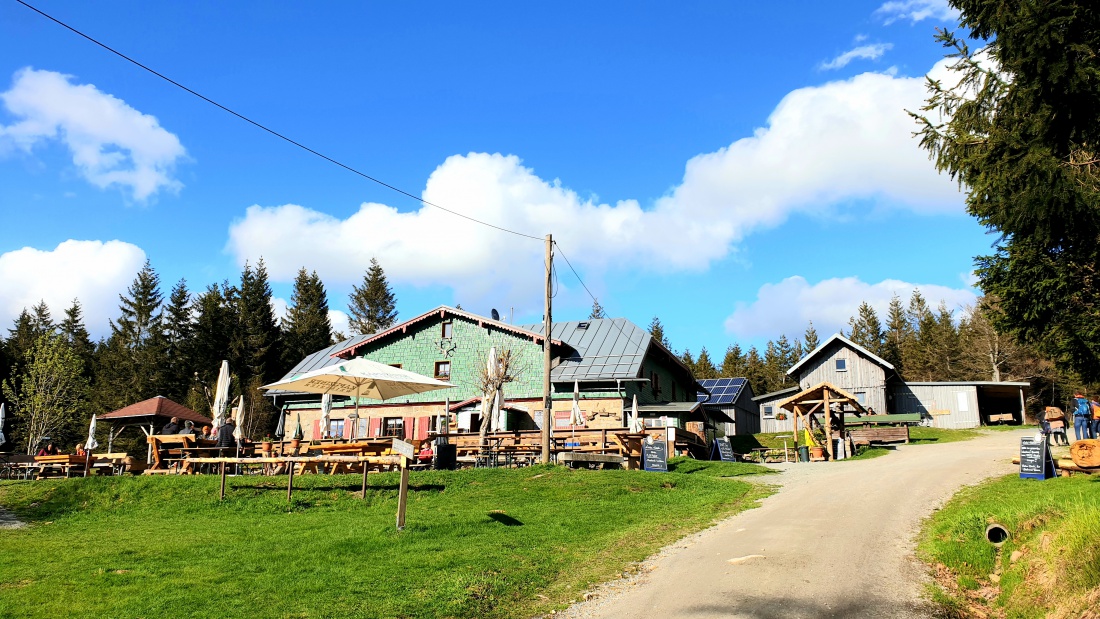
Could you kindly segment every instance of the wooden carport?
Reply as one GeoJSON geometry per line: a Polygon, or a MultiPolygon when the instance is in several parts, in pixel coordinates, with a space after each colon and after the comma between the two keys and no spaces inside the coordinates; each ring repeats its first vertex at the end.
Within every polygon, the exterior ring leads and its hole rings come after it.
{"type": "Polygon", "coordinates": [[[779,403],[779,407],[794,414],[793,423],[794,435],[797,440],[801,419],[805,418],[805,428],[813,430],[814,414],[820,412],[825,415],[824,429],[826,438],[826,448],[830,460],[834,459],[833,425],[834,414],[838,416],[835,425],[842,434],[844,430],[844,413],[850,412],[858,416],[868,413],[852,394],[827,382],[823,382],[804,390],[779,403]]]}

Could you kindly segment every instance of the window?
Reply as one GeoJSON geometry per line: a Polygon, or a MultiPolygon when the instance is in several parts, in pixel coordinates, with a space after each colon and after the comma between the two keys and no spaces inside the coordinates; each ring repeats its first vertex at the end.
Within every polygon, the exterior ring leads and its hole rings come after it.
{"type": "Polygon", "coordinates": [[[448,361],[435,362],[435,377],[438,379],[449,379],[451,372],[451,363],[448,361]]]}
{"type": "Polygon", "coordinates": [[[392,363],[394,364],[389,364],[390,366],[398,369],[402,369],[403,368],[403,364],[399,363],[392,363]]]}
{"type": "Polygon", "coordinates": [[[383,436],[398,437],[405,437],[404,426],[404,420],[401,418],[383,418],[383,436]]]}
{"type": "Polygon", "coordinates": [[[329,421],[328,436],[335,438],[343,436],[345,420],[343,419],[333,419],[329,421]]]}
{"type": "Polygon", "coordinates": [[[444,321],[441,326],[441,337],[444,339],[451,339],[453,334],[453,321],[444,321]]]}
{"type": "Polygon", "coordinates": [[[763,414],[764,418],[774,418],[774,407],[771,405],[764,405],[763,408],[763,414]]]}
{"type": "Polygon", "coordinates": [[[861,405],[866,406],[866,392],[858,391],[854,393],[857,402],[861,405]]]}
{"type": "Polygon", "coordinates": [[[365,438],[369,437],[369,418],[363,417],[358,420],[358,426],[357,430],[356,437],[361,438],[365,438]]]}
{"type": "Polygon", "coordinates": [[[835,367],[837,372],[843,372],[847,371],[847,360],[842,358],[835,359],[835,367]]]}
{"type": "Polygon", "coordinates": [[[660,383],[659,377],[656,372],[651,372],[650,376],[651,380],[651,384],[652,392],[654,396],[659,396],[661,392],[660,383]]]}

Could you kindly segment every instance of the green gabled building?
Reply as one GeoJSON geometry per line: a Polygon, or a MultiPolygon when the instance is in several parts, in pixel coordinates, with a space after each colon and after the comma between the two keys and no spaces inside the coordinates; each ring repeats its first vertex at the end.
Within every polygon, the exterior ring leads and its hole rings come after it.
{"type": "MultiPolygon", "coordinates": [[[[537,429],[542,423],[543,325],[513,325],[443,305],[379,333],[355,337],[303,359],[285,378],[358,356],[452,382],[457,387],[383,402],[362,398],[355,436],[401,436],[418,439],[439,428],[445,412],[450,433],[474,431],[479,427],[481,393],[477,386],[479,371],[486,366],[490,349],[511,351],[516,380],[504,386],[508,430],[537,429]]],[[[551,373],[554,427],[568,428],[574,384],[578,386],[587,428],[624,428],[632,399],[637,395],[640,415],[651,425],[679,426],[701,414],[696,395],[699,387],[688,368],[643,329],[623,318],[553,323],[551,335],[551,373]]],[[[319,395],[275,393],[275,403],[300,415],[308,439],[326,435],[351,436],[353,430],[346,421],[354,403],[350,400],[335,401],[328,428],[320,428],[319,395]]]]}

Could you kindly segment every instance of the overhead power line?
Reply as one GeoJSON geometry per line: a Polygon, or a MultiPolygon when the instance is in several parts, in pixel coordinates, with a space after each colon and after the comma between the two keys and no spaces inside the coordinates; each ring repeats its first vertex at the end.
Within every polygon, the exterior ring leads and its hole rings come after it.
{"type": "Polygon", "coordinates": [[[542,237],[530,235],[490,223],[434,203],[414,194],[394,186],[307,146],[252,119],[228,107],[217,102],[111,47],[89,35],[46,13],[23,0],[14,0],[18,3],[100,47],[160,78],[202,100],[272,135],[327,161],[370,181],[429,206],[482,225],[504,232],[531,239],[543,241],[542,237]]]}

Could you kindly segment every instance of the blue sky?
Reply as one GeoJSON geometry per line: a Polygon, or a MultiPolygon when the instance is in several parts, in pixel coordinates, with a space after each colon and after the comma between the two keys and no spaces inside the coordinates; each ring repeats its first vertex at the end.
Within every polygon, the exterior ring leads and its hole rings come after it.
{"type": "MultiPolygon", "coordinates": [[[[721,352],[730,342],[756,346],[781,333],[800,336],[808,319],[830,334],[866,299],[881,308],[895,291],[907,298],[913,286],[956,309],[973,300],[971,261],[994,241],[963,211],[962,196],[917,147],[905,110],[921,105],[923,75],[943,69],[933,28],[956,24],[941,0],[837,3],[561,3],[539,6],[505,3],[242,3],[38,2],[37,7],[233,109],[391,184],[463,213],[538,237],[550,231],[609,313],[645,324],[660,315],[675,348],[721,352]]],[[[494,307],[527,323],[541,316],[541,243],[472,224],[385,189],[261,132],[13,3],[2,3],[0,17],[0,322],[6,326],[22,307],[45,298],[58,313],[76,295],[84,302],[93,334],[102,335],[117,310],[117,296],[148,257],[167,287],[184,277],[193,289],[238,276],[244,260],[266,259],[278,298],[290,299],[290,281],[299,265],[319,271],[337,312],[374,255],[390,275],[404,318],[445,303],[487,314],[494,307]]],[[[592,302],[562,262],[555,318],[584,318],[592,302]]]]}

